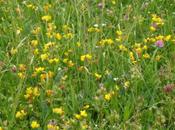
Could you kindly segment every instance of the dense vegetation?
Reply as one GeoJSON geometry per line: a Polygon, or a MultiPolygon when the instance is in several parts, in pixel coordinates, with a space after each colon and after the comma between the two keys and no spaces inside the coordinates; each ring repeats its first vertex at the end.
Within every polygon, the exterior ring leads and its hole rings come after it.
{"type": "Polygon", "coordinates": [[[41,130],[140,130],[171,130],[175,129],[175,91],[174,93],[175,82],[175,0],[0,0],[0,104],[0,130],[28,130],[32,129],[41,130]]]}

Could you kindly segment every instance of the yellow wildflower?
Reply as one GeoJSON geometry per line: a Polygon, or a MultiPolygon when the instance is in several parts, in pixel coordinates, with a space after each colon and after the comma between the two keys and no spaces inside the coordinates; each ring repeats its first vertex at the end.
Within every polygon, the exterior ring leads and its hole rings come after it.
{"type": "Polygon", "coordinates": [[[95,73],[94,76],[95,76],[97,80],[101,79],[102,75],[101,75],[97,73],[95,73]]]}
{"type": "Polygon", "coordinates": [[[113,45],[114,43],[115,42],[111,39],[109,38],[107,39],[102,39],[101,42],[100,40],[98,44],[101,46],[108,45],[113,45]]]}
{"type": "Polygon", "coordinates": [[[38,55],[39,54],[39,50],[37,49],[36,48],[33,52],[34,55],[38,55]]]}
{"type": "Polygon", "coordinates": [[[147,53],[145,54],[143,54],[143,58],[145,59],[149,59],[150,57],[151,56],[147,53]]]}
{"type": "Polygon", "coordinates": [[[134,50],[138,53],[136,54],[141,54],[142,52],[142,48],[140,47],[138,48],[137,48],[134,50]]]}
{"type": "Polygon", "coordinates": [[[27,8],[34,9],[32,10],[36,9],[36,6],[32,4],[27,4],[27,6],[26,4],[27,8]]]}
{"type": "Polygon", "coordinates": [[[57,58],[52,58],[54,59],[49,59],[49,61],[47,61],[51,64],[54,63],[58,63],[59,61],[59,59],[57,58]]]}
{"type": "Polygon", "coordinates": [[[40,127],[40,124],[36,121],[32,121],[31,126],[31,128],[35,129],[40,127]]]}
{"type": "Polygon", "coordinates": [[[37,27],[32,30],[32,34],[36,35],[39,34],[39,33],[41,29],[40,27],[37,27]]]}
{"type": "Polygon", "coordinates": [[[52,124],[48,124],[47,126],[48,130],[59,130],[59,126],[52,124]]]}
{"type": "Polygon", "coordinates": [[[157,24],[158,25],[164,25],[164,23],[162,19],[158,16],[156,14],[152,14],[152,22],[157,24]]]}
{"type": "Polygon", "coordinates": [[[116,42],[121,42],[122,41],[122,37],[120,36],[114,40],[118,41],[116,42]]]}
{"type": "Polygon", "coordinates": [[[130,59],[132,62],[136,60],[135,59],[133,52],[131,52],[129,53],[130,59]]]}
{"type": "Polygon", "coordinates": [[[114,42],[112,39],[111,39],[106,39],[105,43],[106,41],[106,44],[110,45],[115,43],[114,42]]]}
{"type": "Polygon", "coordinates": [[[38,40],[32,40],[31,43],[32,47],[36,47],[38,44],[38,40]]]}
{"type": "Polygon", "coordinates": [[[82,108],[85,109],[87,109],[91,106],[87,105],[86,105],[82,108]]]}
{"type": "Polygon", "coordinates": [[[88,126],[86,123],[87,122],[82,122],[81,125],[82,130],[87,130],[88,126]]]}
{"type": "Polygon", "coordinates": [[[156,28],[152,26],[150,26],[150,31],[154,32],[155,30],[156,32],[156,28]]]}
{"type": "Polygon", "coordinates": [[[123,51],[127,51],[127,48],[123,45],[119,45],[119,50],[123,51]]]}
{"type": "Polygon", "coordinates": [[[61,40],[62,38],[61,34],[60,33],[56,33],[55,36],[56,39],[61,40]]]}
{"type": "Polygon", "coordinates": [[[46,15],[42,17],[42,20],[47,22],[51,20],[53,18],[49,15],[46,15]]]}
{"type": "Polygon", "coordinates": [[[19,71],[24,71],[22,72],[26,71],[26,65],[22,64],[19,64],[19,71]]]}
{"type": "Polygon", "coordinates": [[[63,115],[64,113],[63,109],[61,107],[59,108],[54,108],[52,109],[53,113],[60,114],[58,115],[63,115]]]}
{"type": "Polygon", "coordinates": [[[62,27],[64,32],[68,32],[72,29],[67,25],[63,25],[63,27],[62,27]]]}
{"type": "Polygon", "coordinates": [[[19,111],[18,111],[15,116],[17,118],[22,119],[28,114],[23,110],[19,111]]]}
{"type": "Polygon", "coordinates": [[[111,93],[109,93],[105,94],[105,98],[104,96],[105,100],[110,101],[112,96],[111,93]]]}
{"type": "Polygon", "coordinates": [[[35,88],[31,87],[29,87],[27,88],[25,93],[26,93],[24,96],[25,98],[31,100],[36,98],[34,97],[38,97],[40,95],[40,91],[39,91],[38,87],[33,87],[35,88]]]}
{"type": "Polygon", "coordinates": [[[171,35],[168,35],[164,37],[165,42],[166,41],[169,41],[171,39],[171,35]]]}
{"type": "Polygon", "coordinates": [[[44,71],[44,67],[39,67],[35,68],[35,70],[36,73],[42,73],[40,72],[44,71]]]}
{"type": "Polygon", "coordinates": [[[92,55],[88,54],[84,55],[83,54],[80,58],[81,61],[90,60],[92,59],[92,55]]]}
{"type": "Polygon", "coordinates": [[[77,114],[75,114],[75,118],[79,120],[81,119],[81,115],[77,114]]]}
{"type": "Polygon", "coordinates": [[[32,93],[33,93],[32,87],[28,87],[26,90],[26,95],[23,96],[27,99],[31,97],[32,97],[32,93]]]}
{"type": "Polygon", "coordinates": [[[34,97],[38,97],[40,94],[38,87],[34,87],[33,90],[33,95],[34,97]]]}
{"type": "Polygon", "coordinates": [[[85,117],[87,117],[87,112],[85,110],[81,110],[83,111],[80,111],[80,116],[85,117]]]}
{"type": "Polygon", "coordinates": [[[48,97],[52,95],[54,93],[53,90],[46,90],[46,94],[48,97]]]}
{"type": "Polygon", "coordinates": [[[47,60],[49,57],[50,56],[46,53],[43,54],[42,53],[40,57],[42,61],[47,60]]]}
{"type": "Polygon", "coordinates": [[[143,50],[147,50],[148,48],[145,44],[143,47],[143,50]]]}
{"type": "Polygon", "coordinates": [[[157,35],[159,36],[155,37],[155,41],[154,42],[157,40],[163,40],[164,38],[164,36],[162,35],[157,35]]]}
{"type": "Polygon", "coordinates": [[[150,42],[155,43],[156,41],[156,39],[154,38],[150,38],[150,42]]]}
{"type": "Polygon", "coordinates": [[[49,9],[50,8],[53,6],[51,4],[47,3],[48,4],[44,5],[44,9],[47,13],[49,9]]]}
{"type": "Polygon", "coordinates": [[[118,30],[116,32],[117,36],[121,36],[123,34],[122,31],[118,30]]]}
{"type": "Polygon", "coordinates": [[[44,45],[44,51],[46,51],[50,48],[55,46],[57,44],[54,42],[48,42],[48,43],[44,45]]]}
{"type": "Polygon", "coordinates": [[[89,33],[94,32],[101,32],[101,30],[99,28],[95,27],[90,27],[89,29],[88,27],[88,32],[91,32],[89,33]]]}
{"type": "Polygon", "coordinates": [[[63,37],[67,39],[72,39],[74,35],[72,34],[74,33],[66,33],[68,34],[64,34],[63,37]]]}
{"type": "Polygon", "coordinates": [[[24,79],[26,77],[24,73],[23,72],[19,72],[18,75],[18,76],[20,79],[24,79]]]}
{"type": "Polygon", "coordinates": [[[130,83],[131,82],[127,81],[125,82],[124,83],[124,88],[128,88],[130,84],[130,83]]]}
{"type": "Polygon", "coordinates": [[[69,60],[67,64],[69,68],[70,67],[73,67],[75,64],[71,61],[73,60],[69,60]]]}

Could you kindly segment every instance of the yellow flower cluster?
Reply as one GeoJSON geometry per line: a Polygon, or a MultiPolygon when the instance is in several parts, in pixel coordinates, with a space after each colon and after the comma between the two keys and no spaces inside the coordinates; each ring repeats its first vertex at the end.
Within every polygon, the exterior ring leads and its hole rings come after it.
{"type": "Polygon", "coordinates": [[[40,57],[42,61],[48,60],[49,58],[49,54],[47,53],[43,53],[45,54],[41,54],[40,57]]]}
{"type": "Polygon", "coordinates": [[[26,4],[27,8],[34,10],[37,10],[37,7],[33,4],[27,4],[27,6],[26,4]]]}
{"type": "Polygon", "coordinates": [[[100,41],[99,41],[97,45],[99,46],[112,45],[114,44],[114,41],[110,38],[108,39],[103,39],[100,41]]]}
{"type": "Polygon", "coordinates": [[[158,25],[164,25],[163,19],[162,19],[158,16],[156,14],[152,14],[152,22],[154,22],[158,25]]]}
{"type": "Polygon", "coordinates": [[[42,16],[42,20],[47,22],[51,20],[53,18],[49,15],[44,15],[46,16],[42,16]]]}
{"type": "Polygon", "coordinates": [[[156,28],[160,28],[159,27],[164,25],[164,23],[163,19],[162,19],[158,16],[156,14],[152,14],[152,26],[151,24],[150,28],[151,31],[155,31],[158,29],[156,28]]]}
{"type": "Polygon", "coordinates": [[[68,67],[72,67],[76,64],[72,62],[74,61],[67,59],[69,58],[65,58],[64,60],[63,58],[63,63],[67,64],[68,67]]]}
{"type": "Polygon", "coordinates": [[[72,35],[74,34],[70,32],[68,33],[63,35],[64,38],[67,39],[72,39],[74,35],[72,35]]]}
{"type": "Polygon", "coordinates": [[[122,41],[123,37],[122,39],[123,35],[122,37],[123,33],[123,32],[119,30],[117,30],[116,33],[117,38],[115,40],[118,42],[122,42],[122,41]]]}
{"type": "Polygon", "coordinates": [[[35,71],[34,73],[38,74],[44,71],[46,69],[43,67],[37,67],[36,66],[35,71]]]}
{"type": "Polygon", "coordinates": [[[31,124],[31,128],[34,129],[41,127],[40,126],[40,124],[36,121],[32,121],[31,124]]]}
{"type": "Polygon", "coordinates": [[[21,79],[24,79],[26,76],[25,72],[26,70],[26,65],[22,64],[20,64],[19,67],[18,77],[21,79]]]}
{"type": "Polygon", "coordinates": [[[43,8],[44,8],[45,12],[49,12],[47,11],[53,6],[51,4],[47,3],[46,3],[43,8]]]}
{"type": "Polygon", "coordinates": [[[136,60],[133,52],[130,52],[129,54],[130,60],[132,63],[136,63],[137,61],[136,60]]]}
{"type": "Polygon", "coordinates": [[[40,33],[41,29],[40,27],[36,27],[30,32],[35,35],[36,35],[40,33]]]}
{"type": "Polygon", "coordinates": [[[104,98],[106,101],[110,101],[115,92],[113,91],[110,92],[106,94],[105,94],[104,98]]]}
{"type": "Polygon", "coordinates": [[[54,75],[55,74],[51,71],[48,71],[48,73],[42,73],[40,76],[41,81],[45,81],[47,79],[51,79],[54,75]]]}
{"type": "Polygon", "coordinates": [[[101,30],[99,28],[95,27],[90,27],[89,29],[88,27],[88,32],[91,32],[89,33],[94,32],[101,32],[101,30]]]}
{"type": "Polygon", "coordinates": [[[82,55],[80,58],[81,61],[87,61],[92,59],[92,55],[90,54],[84,54],[86,55],[82,55]]]}
{"type": "Polygon", "coordinates": [[[162,40],[167,42],[172,41],[173,42],[172,36],[170,35],[157,35],[159,36],[149,37],[148,37],[144,39],[144,43],[154,43],[158,40],[162,40]]]}
{"type": "Polygon", "coordinates": [[[56,25],[53,23],[48,23],[47,25],[47,29],[46,36],[49,38],[53,38],[55,35],[56,25]]]}
{"type": "Polygon", "coordinates": [[[31,42],[31,46],[34,47],[36,47],[38,44],[38,40],[32,40],[31,42]]]}
{"type": "Polygon", "coordinates": [[[48,49],[55,47],[56,43],[54,42],[49,42],[45,44],[44,47],[44,52],[48,51],[48,49]]]}
{"type": "Polygon", "coordinates": [[[100,80],[101,78],[103,76],[97,73],[94,74],[94,75],[97,80],[100,80]]]}
{"type": "Polygon", "coordinates": [[[21,111],[17,111],[16,116],[16,118],[21,119],[23,119],[27,114],[28,113],[23,110],[19,110],[21,111]]]}
{"type": "Polygon", "coordinates": [[[86,118],[88,116],[86,110],[81,110],[79,114],[75,114],[75,118],[79,120],[83,118],[86,118]]]}
{"type": "Polygon", "coordinates": [[[119,44],[119,49],[120,51],[124,51],[124,52],[128,51],[128,50],[125,46],[121,44],[120,46],[119,44]]]}
{"type": "Polygon", "coordinates": [[[54,124],[48,124],[47,127],[48,130],[59,130],[59,126],[58,126],[54,124]]]}
{"type": "Polygon", "coordinates": [[[43,53],[45,54],[41,54],[40,57],[42,61],[47,61],[51,64],[60,62],[59,61],[59,59],[57,58],[49,58],[49,53],[43,53]]]}
{"type": "Polygon", "coordinates": [[[63,115],[64,113],[63,109],[61,107],[59,108],[54,108],[52,109],[53,113],[60,114],[58,115],[63,115]]]}
{"type": "MultiPolygon", "coordinates": [[[[171,24],[167,30],[163,27],[165,20],[156,14],[152,14],[150,19],[145,18],[146,14],[137,12],[133,7],[132,3],[128,5],[129,2],[124,2],[121,8],[116,0],[99,0],[93,3],[98,7],[91,8],[86,0],[77,3],[63,0],[55,0],[47,2],[40,0],[32,2],[24,0],[21,5],[15,2],[16,13],[10,10],[14,3],[7,0],[3,0],[2,9],[8,9],[2,12],[2,20],[4,26],[9,25],[8,21],[13,21],[11,26],[2,28],[3,37],[2,54],[0,61],[0,69],[3,73],[1,83],[7,87],[8,93],[3,87],[2,92],[5,92],[4,96],[14,97],[14,101],[19,99],[19,103],[13,105],[4,103],[9,110],[5,111],[2,108],[2,114],[8,114],[3,116],[0,129],[13,129],[8,127],[14,126],[14,129],[39,129],[57,130],[61,129],[65,130],[70,129],[81,130],[90,129],[127,129],[131,127],[137,129],[136,125],[140,123],[138,120],[129,120],[130,116],[135,114],[134,111],[130,111],[129,116],[127,112],[130,104],[126,107],[122,104],[117,113],[114,102],[120,102],[125,101],[124,96],[132,97],[132,91],[138,88],[131,88],[131,86],[137,86],[141,84],[154,84],[154,81],[166,80],[160,84],[173,81],[171,71],[173,63],[173,43],[175,43],[175,37],[173,33],[169,34],[167,32],[173,29],[171,24]],[[11,109],[17,110],[13,113],[16,119],[10,121],[8,113],[11,109]],[[152,80],[146,79],[149,75],[149,70],[143,69],[150,66],[151,74],[156,73],[152,80]],[[8,82],[8,78],[14,80],[16,76],[20,82],[19,86],[12,82],[8,82]],[[115,19],[116,7],[120,7],[117,12],[122,13],[119,19],[115,19]],[[19,95],[13,93],[24,86],[28,86],[23,89],[19,95]],[[91,19],[94,15],[98,15],[91,21],[86,21],[86,19],[91,19]],[[8,15],[13,13],[15,17],[8,15]],[[10,34],[7,38],[4,34],[10,34]],[[123,118],[117,118],[118,114],[123,118]],[[30,18],[40,17],[33,20],[30,18]],[[103,20],[99,15],[104,16],[103,20]],[[171,70],[164,70],[164,67],[171,70]],[[12,5],[8,7],[9,2],[12,5]],[[128,121],[123,123],[122,120],[128,121]],[[26,25],[25,21],[29,21],[26,25]],[[146,23],[150,20],[150,24],[146,23]]],[[[146,99],[138,93],[133,101],[138,101],[139,104],[134,103],[134,108],[144,107],[146,105],[141,101],[146,99]]],[[[154,129],[158,126],[151,122],[150,128],[154,129]]],[[[156,115],[151,111],[151,118],[155,119],[156,115]]],[[[146,6],[147,2],[138,4],[138,8],[141,5],[146,6]]],[[[135,113],[144,117],[145,113],[135,113]]],[[[152,10],[151,5],[147,12],[152,10]]],[[[152,4],[157,2],[148,2],[148,4],[152,4]]],[[[162,11],[162,17],[166,11],[162,11]]],[[[160,88],[158,83],[156,87],[160,88]]],[[[167,94],[164,96],[172,96],[167,94]]],[[[172,23],[168,20],[167,23],[172,23]]]]}
{"type": "Polygon", "coordinates": [[[55,37],[57,40],[61,40],[62,39],[62,35],[60,33],[56,33],[55,36],[55,37]]]}
{"type": "Polygon", "coordinates": [[[40,92],[38,87],[29,87],[27,88],[25,93],[27,93],[23,96],[28,100],[31,101],[40,95],[40,92]]]}

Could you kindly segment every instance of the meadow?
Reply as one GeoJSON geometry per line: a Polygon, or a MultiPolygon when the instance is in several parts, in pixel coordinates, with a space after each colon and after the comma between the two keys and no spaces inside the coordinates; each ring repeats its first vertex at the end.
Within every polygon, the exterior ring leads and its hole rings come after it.
{"type": "Polygon", "coordinates": [[[175,0],[0,0],[0,130],[175,130],[175,0]]]}

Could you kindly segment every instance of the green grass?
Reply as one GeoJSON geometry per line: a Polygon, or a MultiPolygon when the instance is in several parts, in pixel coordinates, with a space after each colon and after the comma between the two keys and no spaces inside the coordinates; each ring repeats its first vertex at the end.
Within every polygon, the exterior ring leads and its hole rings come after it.
{"type": "Polygon", "coordinates": [[[156,129],[161,130],[171,130],[175,129],[174,118],[175,107],[174,96],[175,68],[174,64],[175,52],[175,0],[154,0],[150,1],[144,0],[0,0],[0,104],[0,130],[28,130],[32,129],[45,130],[84,130],[152,130],[156,129]],[[163,47],[156,46],[155,43],[160,40],[163,44],[163,47]],[[149,30],[153,23],[155,24],[155,31],[149,30]],[[45,70],[35,70],[41,67],[45,70]],[[121,30],[122,35],[116,33],[121,30]],[[155,19],[153,18],[152,14],[156,14],[155,19]],[[46,16],[46,20],[43,20],[43,16],[46,16]],[[61,36],[56,38],[56,34],[61,36]]]}

